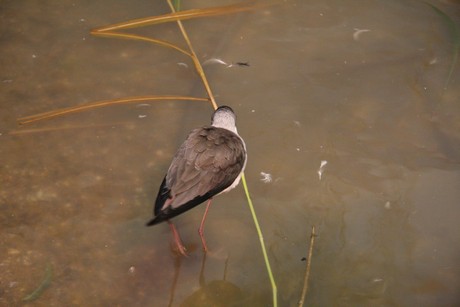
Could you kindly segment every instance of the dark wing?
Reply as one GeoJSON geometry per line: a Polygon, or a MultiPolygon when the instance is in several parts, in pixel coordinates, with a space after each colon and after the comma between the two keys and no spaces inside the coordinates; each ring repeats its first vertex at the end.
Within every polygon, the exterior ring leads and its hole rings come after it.
{"type": "Polygon", "coordinates": [[[229,187],[236,179],[243,169],[245,161],[245,150],[243,142],[239,136],[228,130],[211,126],[207,126],[192,131],[176,153],[159,191],[154,209],[155,217],[148,225],[153,225],[178,215],[205,201],[229,187]]]}

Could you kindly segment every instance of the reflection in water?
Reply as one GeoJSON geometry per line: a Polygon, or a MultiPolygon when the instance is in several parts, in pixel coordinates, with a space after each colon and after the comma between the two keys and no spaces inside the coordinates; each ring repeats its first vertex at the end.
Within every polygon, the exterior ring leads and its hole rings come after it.
{"type": "MultiPolygon", "coordinates": [[[[292,1],[253,12],[184,22],[201,61],[216,58],[228,63],[250,63],[249,67],[206,64],[205,69],[219,103],[232,106],[238,114],[239,131],[246,141],[250,157],[246,174],[279,289],[280,306],[294,306],[300,297],[303,281],[306,241],[312,225],[318,226],[306,305],[320,306],[458,306],[460,238],[459,216],[460,182],[460,108],[457,64],[447,90],[444,85],[451,66],[453,40],[445,20],[422,1],[292,1]],[[271,174],[272,181],[260,181],[260,173],[271,174]],[[320,161],[328,161],[319,177],[320,161]]],[[[61,305],[90,306],[173,306],[216,302],[212,294],[221,293],[227,302],[247,306],[269,306],[272,293],[242,189],[217,198],[207,224],[207,240],[211,249],[205,259],[198,248],[186,258],[176,258],[170,251],[168,225],[145,228],[158,187],[172,154],[190,129],[208,121],[211,110],[207,104],[172,102],[106,108],[21,127],[14,122],[18,117],[92,101],[142,95],[205,95],[190,64],[183,56],[155,46],[123,40],[107,40],[88,36],[89,30],[102,25],[165,12],[168,7],[160,2],[137,0],[81,3],[67,1],[1,2],[0,143],[0,305],[16,306],[41,283],[48,262],[53,268],[53,281],[32,304],[39,306],[61,305]]],[[[203,215],[199,208],[176,221],[185,241],[199,247],[195,226],[203,215]]],[[[161,39],[177,41],[176,27],[167,24],[144,30],[161,39]]],[[[453,19],[460,6],[452,1],[431,1],[453,19]]],[[[183,0],[184,9],[196,5],[183,0]]]]}
{"type": "Polygon", "coordinates": [[[174,274],[173,281],[171,286],[170,295],[168,306],[173,306],[174,297],[175,291],[176,288],[182,262],[182,257],[179,255],[178,254],[175,258],[174,265],[174,274]]]}
{"type": "Polygon", "coordinates": [[[214,280],[208,283],[205,282],[205,276],[204,274],[206,262],[206,253],[203,253],[202,263],[199,276],[199,282],[200,288],[190,295],[182,302],[181,306],[236,306],[241,305],[242,293],[240,289],[235,285],[227,281],[226,280],[226,274],[228,262],[228,257],[225,261],[225,266],[222,280],[214,280]]]}

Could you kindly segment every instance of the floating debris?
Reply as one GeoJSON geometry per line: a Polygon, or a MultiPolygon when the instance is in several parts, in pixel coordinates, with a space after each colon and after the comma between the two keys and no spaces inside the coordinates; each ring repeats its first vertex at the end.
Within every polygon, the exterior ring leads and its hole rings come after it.
{"type": "Polygon", "coordinates": [[[391,209],[391,205],[390,201],[387,201],[384,206],[385,209],[391,209]]]}
{"type": "Polygon", "coordinates": [[[249,62],[236,62],[236,65],[240,66],[249,67],[250,66],[249,62]]]}
{"type": "Polygon", "coordinates": [[[212,58],[203,62],[203,66],[211,64],[218,64],[226,66],[228,68],[236,66],[244,67],[248,67],[250,66],[249,62],[244,62],[228,63],[219,58],[212,58]]]}
{"type": "Polygon", "coordinates": [[[151,107],[151,104],[145,103],[139,103],[141,104],[137,104],[136,107],[151,107]]]}
{"type": "Polygon", "coordinates": [[[261,177],[262,175],[261,181],[265,183],[269,183],[272,182],[272,175],[268,173],[262,172],[260,172],[261,177]]]}
{"type": "Polygon", "coordinates": [[[320,180],[322,179],[322,175],[324,171],[325,167],[326,166],[328,162],[326,160],[322,160],[320,164],[320,166],[317,173],[318,173],[319,177],[319,181],[320,180]]]}
{"type": "Polygon", "coordinates": [[[355,32],[353,34],[353,38],[356,42],[358,40],[360,35],[363,33],[371,31],[372,30],[366,29],[362,29],[354,28],[355,32]]]}
{"type": "Polygon", "coordinates": [[[229,64],[222,60],[218,58],[212,58],[210,59],[209,59],[203,62],[203,66],[211,64],[217,64],[226,65],[224,66],[230,67],[231,64],[229,64]]]}

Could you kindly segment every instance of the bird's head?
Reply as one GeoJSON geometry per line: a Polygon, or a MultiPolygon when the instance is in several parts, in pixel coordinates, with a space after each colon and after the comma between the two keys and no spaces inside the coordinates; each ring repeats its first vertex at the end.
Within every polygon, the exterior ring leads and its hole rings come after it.
{"type": "Polygon", "coordinates": [[[231,107],[225,106],[221,106],[217,109],[216,109],[212,116],[212,126],[226,129],[231,131],[235,133],[237,133],[236,124],[236,116],[234,112],[231,107]]]}

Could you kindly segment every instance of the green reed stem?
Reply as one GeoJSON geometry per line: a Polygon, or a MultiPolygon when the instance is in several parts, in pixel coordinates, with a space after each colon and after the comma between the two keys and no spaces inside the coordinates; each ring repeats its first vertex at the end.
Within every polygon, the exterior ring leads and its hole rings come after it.
{"type": "Polygon", "coordinates": [[[173,3],[176,11],[180,11],[180,7],[181,1],[179,0],[174,0],[173,3]]]}
{"type": "Polygon", "coordinates": [[[273,275],[268,257],[264,241],[262,232],[260,227],[258,221],[252,201],[250,197],[249,191],[247,185],[244,173],[242,175],[242,182],[246,195],[248,203],[254,222],[259,238],[263,255],[271,284],[272,288],[273,300],[273,307],[277,307],[277,287],[273,275]]]}

